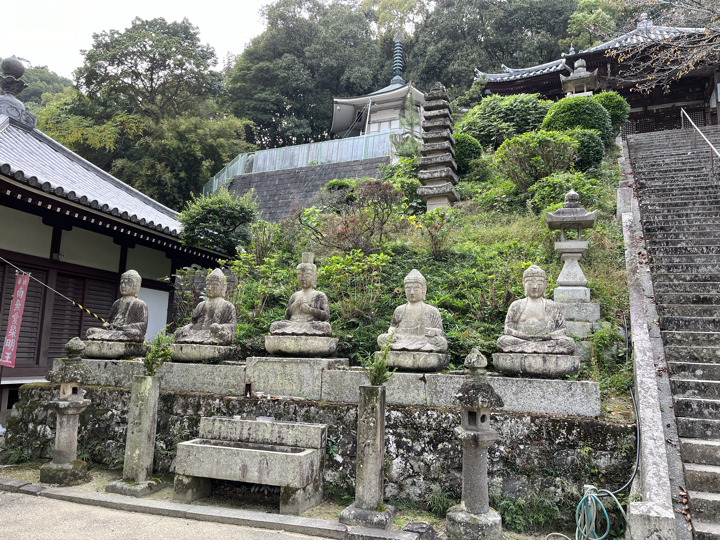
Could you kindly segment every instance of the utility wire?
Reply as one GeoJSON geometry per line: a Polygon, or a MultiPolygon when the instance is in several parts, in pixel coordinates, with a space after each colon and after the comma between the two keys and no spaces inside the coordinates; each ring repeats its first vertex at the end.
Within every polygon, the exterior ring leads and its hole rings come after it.
{"type": "Polygon", "coordinates": [[[68,301],[74,306],[79,308],[82,311],[92,316],[103,323],[107,322],[103,318],[92,312],[78,303],[69,298],[36,278],[29,272],[24,271],[20,268],[5,259],[0,256],[0,261],[2,261],[14,268],[19,272],[25,275],[29,275],[29,278],[35,281],[44,287],[68,301]]]}

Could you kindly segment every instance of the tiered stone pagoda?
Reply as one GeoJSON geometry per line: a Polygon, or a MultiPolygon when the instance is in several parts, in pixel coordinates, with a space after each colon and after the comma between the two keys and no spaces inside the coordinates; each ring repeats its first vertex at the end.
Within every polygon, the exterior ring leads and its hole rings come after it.
{"type": "Polygon", "coordinates": [[[427,211],[442,207],[450,207],[451,203],[459,200],[459,196],[454,187],[458,182],[457,169],[455,161],[453,130],[453,121],[450,111],[450,100],[445,88],[441,83],[436,82],[429,93],[425,94],[424,117],[422,124],[422,138],[423,142],[421,153],[419,179],[423,185],[417,189],[418,196],[427,203],[427,211]]]}

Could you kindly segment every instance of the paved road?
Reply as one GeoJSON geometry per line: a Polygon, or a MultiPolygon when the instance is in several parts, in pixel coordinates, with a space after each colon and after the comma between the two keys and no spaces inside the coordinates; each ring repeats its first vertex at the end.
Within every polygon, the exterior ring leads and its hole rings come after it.
{"type": "Polygon", "coordinates": [[[206,540],[314,540],[320,537],[191,520],[121,511],[16,493],[0,492],[0,540],[7,540],[206,540]]]}

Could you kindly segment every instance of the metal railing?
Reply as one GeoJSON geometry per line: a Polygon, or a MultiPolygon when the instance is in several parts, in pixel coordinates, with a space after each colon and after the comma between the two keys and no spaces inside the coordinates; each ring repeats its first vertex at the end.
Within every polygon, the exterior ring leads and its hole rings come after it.
{"type": "Polygon", "coordinates": [[[710,156],[711,168],[711,172],[714,173],[714,154],[720,157],[720,153],[701,131],[699,129],[687,113],[684,108],[681,108],[681,123],[682,129],[685,129],[685,117],[688,120],[694,129],[694,148],[697,149],[697,135],[699,134],[711,148],[710,156]]]}

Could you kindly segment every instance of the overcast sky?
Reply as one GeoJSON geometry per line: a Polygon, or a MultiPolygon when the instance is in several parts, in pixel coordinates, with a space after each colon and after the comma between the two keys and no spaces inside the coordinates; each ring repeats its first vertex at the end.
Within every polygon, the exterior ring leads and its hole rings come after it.
{"type": "Polygon", "coordinates": [[[92,34],[113,29],[122,30],[128,28],[135,17],[146,19],[162,17],[169,21],[180,21],[186,16],[193,25],[199,28],[201,41],[214,47],[220,63],[228,51],[238,55],[251,39],[262,32],[263,27],[259,12],[260,7],[272,0],[238,0],[232,1],[204,0],[123,0],[104,3],[97,0],[7,0],[2,7],[3,28],[0,32],[0,58],[14,55],[30,60],[34,66],[47,65],[51,71],[69,78],[73,70],[83,64],[80,50],[92,47],[92,34]]]}

